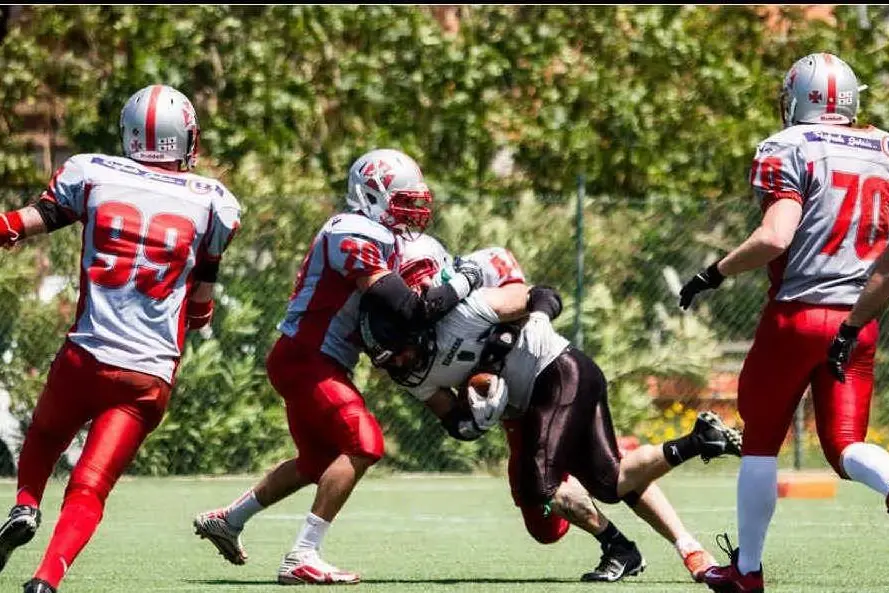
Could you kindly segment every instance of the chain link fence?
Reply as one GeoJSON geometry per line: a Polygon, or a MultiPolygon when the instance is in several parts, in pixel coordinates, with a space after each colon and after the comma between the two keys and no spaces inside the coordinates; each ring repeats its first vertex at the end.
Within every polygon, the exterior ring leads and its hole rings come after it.
{"type": "MultiPolygon", "coordinates": [[[[759,211],[752,198],[713,201],[690,213],[661,208],[653,201],[629,201],[607,196],[584,196],[582,181],[577,195],[549,196],[522,195],[510,199],[437,195],[436,219],[430,230],[457,255],[494,244],[511,248],[531,283],[551,284],[561,291],[566,305],[556,327],[600,363],[610,382],[610,401],[618,430],[623,436],[643,442],[669,439],[689,428],[699,408],[716,409],[728,422],[736,422],[735,401],[738,374],[766,298],[767,282],[764,270],[729,279],[719,290],[702,295],[689,313],[678,309],[678,289],[693,273],[741,241],[758,221],[759,211]]],[[[243,237],[237,237],[224,260],[213,327],[189,335],[168,415],[143,448],[130,471],[140,474],[207,474],[256,472],[295,452],[288,434],[281,401],[265,379],[264,359],[278,334],[275,327],[282,316],[301,257],[321,222],[338,205],[331,201],[307,224],[295,224],[284,233],[293,250],[281,255],[279,232],[253,233],[249,228],[267,224],[245,211],[243,237]]],[[[0,436],[0,472],[12,475],[21,439],[50,364],[74,316],[78,286],[79,228],[71,227],[0,254],[0,436]]],[[[508,452],[499,429],[470,444],[451,440],[430,413],[362,360],[354,377],[385,431],[387,454],[381,466],[400,471],[462,471],[500,467],[508,452]]],[[[878,377],[873,420],[880,427],[886,420],[886,332],[878,356],[878,377]]],[[[76,460],[81,439],[77,439],[59,465],[61,471],[76,460]]],[[[881,443],[882,430],[875,429],[871,436],[881,443]]]]}

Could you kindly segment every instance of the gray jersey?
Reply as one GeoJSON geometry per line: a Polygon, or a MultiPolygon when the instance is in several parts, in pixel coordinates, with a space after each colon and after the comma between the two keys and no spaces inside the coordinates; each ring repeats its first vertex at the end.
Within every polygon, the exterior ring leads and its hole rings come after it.
{"type": "MultiPolygon", "coordinates": [[[[488,335],[499,319],[484,297],[486,288],[473,293],[436,324],[437,354],[428,374],[419,386],[407,390],[421,401],[425,401],[441,388],[456,388],[465,383],[474,371],[488,335]]],[[[506,358],[504,369],[500,374],[506,381],[508,388],[508,404],[503,418],[518,417],[527,410],[536,377],[558,356],[568,347],[569,342],[555,331],[545,314],[532,314],[522,328],[517,342],[506,358]]]]}
{"type": "Polygon", "coordinates": [[[764,209],[776,200],[792,199],[802,204],[802,217],[788,251],[770,264],[771,296],[778,300],[830,305],[855,303],[865,283],[874,260],[885,248],[889,229],[889,133],[873,127],[863,129],[819,124],[793,126],[773,135],[758,146],[750,175],[750,182],[764,209]]]}

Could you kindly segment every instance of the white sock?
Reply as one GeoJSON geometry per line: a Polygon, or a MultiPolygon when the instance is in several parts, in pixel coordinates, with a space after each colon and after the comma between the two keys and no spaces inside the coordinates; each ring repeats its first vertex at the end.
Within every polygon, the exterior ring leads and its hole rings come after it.
{"type": "Polygon", "coordinates": [[[842,467],[850,478],[865,485],[878,492],[885,497],[889,494],[889,452],[878,446],[861,442],[857,442],[846,447],[840,457],[842,467]]]}
{"type": "Polygon", "coordinates": [[[228,523],[237,528],[242,528],[249,519],[265,508],[257,501],[254,490],[250,490],[244,494],[225,509],[226,517],[228,523]]]}
{"type": "Polygon", "coordinates": [[[683,559],[690,553],[703,549],[703,547],[693,536],[688,533],[682,533],[673,544],[680,557],[683,559]]]}
{"type": "Polygon", "coordinates": [[[737,486],[737,513],[740,549],[737,567],[742,574],[760,570],[763,549],[767,531],[777,503],[777,458],[768,456],[743,456],[741,463],[737,486]]]}
{"type": "Polygon", "coordinates": [[[310,512],[306,517],[302,528],[293,546],[293,551],[318,550],[327,531],[331,524],[327,521],[310,512]]]}

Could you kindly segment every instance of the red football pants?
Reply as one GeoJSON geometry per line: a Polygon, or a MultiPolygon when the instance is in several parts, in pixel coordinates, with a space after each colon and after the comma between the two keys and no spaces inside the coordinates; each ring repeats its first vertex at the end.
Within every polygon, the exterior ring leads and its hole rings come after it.
{"type": "Polygon", "coordinates": [[[26,435],[19,462],[17,503],[39,506],[49,477],[59,457],[85,423],[91,421],[84,449],[69,478],[60,517],[41,564],[34,576],[57,586],[67,569],[89,540],[101,519],[108,494],[134,457],[144,439],[160,422],[169,398],[171,386],[158,377],[100,363],[87,351],[67,341],[54,359],[44,390],[39,399],[26,435]]]}
{"type": "Polygon", "coordinates": [[[384,454],[384,442],[381,428],[347,373],[346,369],[332,358],[300,345],[286,335],[281,335],[267,358],[267,371],[270,382],[285,402],[289,430],[298,451],[296,466],[300,474],[313,482],[317,481],[331,463],[341,454],[368,458],[376,462],[384,454]]]}
{"type": "MultiPolygon", "coordinates": [[[[520,483],[523,441],[522,430],[522,420],[517,420],[506,420],[502,422],[510,451],[508,466],[508,473],[511,492],[515,505],[520,508],[527,532],[538,542],[544,544],[550,544],[559,541],[571,527],[568,520],[554,513],[545,516],[542,505],[528,505],[522,503],[523,498],[520,483]]],[[[562,478],[567,480],[567,475],[562,478]]]]}
{"type": "Polygon", "coordinates": [[[873,384],[874,359],[878,334],[878,324],[875,320],[863,327],[846,371],[846,383],[840,383],[830,373],[825,363],[829,346],[850,309],[846,306],[825,306],[800,303],[771,301],[763,313],[752,346],[745,360],[739,380],[738,405],[744,424],[743,455],[776,456],[788,432],[794,413],[806,389],[810,385],[819,439],[826,458],[840,476],[846,477],[840,463],[840,454],[851,443],[865,441],[873,384]]]}

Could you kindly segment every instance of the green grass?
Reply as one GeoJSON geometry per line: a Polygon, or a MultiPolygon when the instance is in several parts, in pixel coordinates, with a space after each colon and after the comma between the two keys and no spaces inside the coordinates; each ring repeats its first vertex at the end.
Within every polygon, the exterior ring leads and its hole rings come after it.
{"type": "MultiPolygon", "coordinates": [[[[505,478],[481,476],[385,476],[379,471],[361,483],[327,537],[323,554],[332,562],[361,572],[365,580],[357,591],[415,592],[428,591],[510,592],[615,590],[623,593],[705,591],[704,587],[691,582],[673,549],[621,505],[603,507],[627,535],[638,542],[649,564],[643,575],[618,584],[582,584],[576,580],[598,560],[598,544],[589,536],[573,528],[559,544],[540,546],[525,533],[519,513],[512,505],[505,478]]],[[[104,521],[94,539],[74,565],[62,588],[63,593],[148,592],[206,593],[282,591],[274,582],[279,559],[289,549],[314,490],[308,489],[257,516],[245,531],[244,540],[251,557],[246,567],[229,566],[208,543],[192,535],[191,520],[196,511],[218,506],[239,495],[252,481],[248,478],[208,479],[124,479],[111,496],[104,521]]],[[[889,592],[889,522],[878,496],[857,484],[841,483],[837,499],[820,501],[780,500],[764,561],[769,592],[889,592]]],[[[735,540],[735,462],[715,462],[708,469],[696,463],[677,470],[661,484],[691,531],[722,560],[713,538],[725,529],[735,540]]],[[[16,552],[0,578],[0,593],[17,592],[36,566],[53,527],[64,482],[55,480],[48,489],[43,527],[32,544],[16,552]]],[[[0,482],[1,500],[12,501],[15,485],[9,481],[0,482]]]]}

